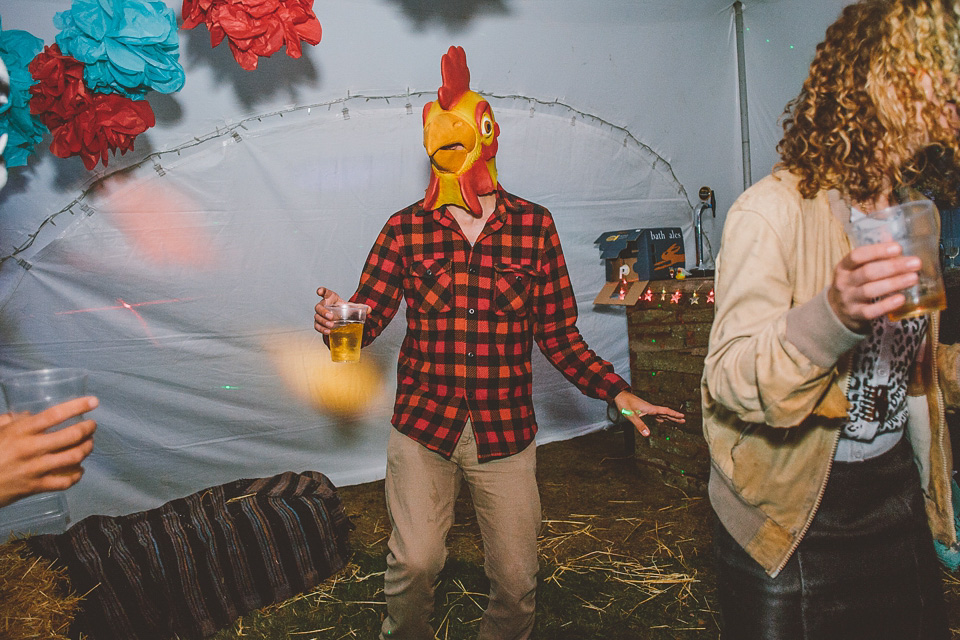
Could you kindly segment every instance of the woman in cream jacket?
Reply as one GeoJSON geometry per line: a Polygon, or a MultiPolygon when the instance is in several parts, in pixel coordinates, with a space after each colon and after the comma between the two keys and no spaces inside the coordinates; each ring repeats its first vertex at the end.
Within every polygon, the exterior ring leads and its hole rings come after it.
{"type": "Polygon", "coordinates": [[[955,102],[960,100],[960,8],[947,0],[864,0],[846,8],[819,47],[800,96],[788,105],[777,171],[747,190],[728,212],[717,268],[716,313],[702,383],[704,430],[712,460],[709,495],[719,521],[715,541],[725,636],[730,639],[949,638],[932,536],[949,546],[957,543],[950,497],[951,454],[944,418],[945,395],[956,401],[958,350],[938,345],[939,313],[890,323],[885,316],[905,302],[900,291],[916,283],[919,261],[892,242],[853,249],[844,229],[851,218],[896,204],[893,185],[910,183],[920,169],[909,160],[934,143],[959,159],[955,102]]]}

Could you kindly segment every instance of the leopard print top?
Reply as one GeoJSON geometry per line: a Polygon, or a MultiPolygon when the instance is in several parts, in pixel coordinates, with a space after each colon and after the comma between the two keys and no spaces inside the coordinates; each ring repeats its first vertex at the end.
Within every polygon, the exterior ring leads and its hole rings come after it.
{"type": "Polygon", "coordinates": [[[842,429],[840,443],[834,459],[840,461],[857,461],[877,456],[889,450],[900,440],[907,420],[906,393],[908,373],[918,354],[927,330],[928,319],[924,316],[891,322],[884,317],[871,322],[871,332],[855,349],[847,396],[850,406],[848,417],[842,429]]]}

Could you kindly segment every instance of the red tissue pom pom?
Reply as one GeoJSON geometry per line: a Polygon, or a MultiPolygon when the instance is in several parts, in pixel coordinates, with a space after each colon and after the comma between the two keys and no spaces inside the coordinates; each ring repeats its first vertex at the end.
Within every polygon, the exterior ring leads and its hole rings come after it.
{"type": "Polygon", "coordinates": [[[135,101],[117,94],[100,94],[89,91],[83,83],[83,64],[71,57],[62,55],[57,45],[47,46],[27,67],[36,82],[31,88],[30,111],[49,128],[53,136],[50,148],[54,155],[65,158],[79,154],[87,170],[93,169],[99,160],[107,167],[110,152],[125,152],[133,149],[135,137],[155,124],[155,116],[147,101],[135,101]]]}
{"type": "Polygon", "coordinates": [[[211,46],[216,47],[226,36],[230,48],[236,60],[246,70],[256,70],[259,57],[269,57],[285,45],[287,53],[291,58],[298,58],[302,55],[301,40],[315,46],[321,39],[321,26],[312,9],[313,0],[184,0],[182,11],[184,29],[191,29],[202,23],[206,24],[211,36],[211,46]]]}

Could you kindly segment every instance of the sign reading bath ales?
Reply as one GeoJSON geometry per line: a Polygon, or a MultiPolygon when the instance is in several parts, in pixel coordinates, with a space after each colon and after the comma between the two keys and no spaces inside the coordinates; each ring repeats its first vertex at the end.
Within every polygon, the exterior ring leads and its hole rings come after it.
{"type": "Polygon", "coordinates": [[[595,299],[594,304],[634,305],[650,280],[671,279],[671,271],[685,266],[685,256],[682,230],[678,227],[638,229],[604,232],[595,240],[605,264],[607,282],[595,299]]]}

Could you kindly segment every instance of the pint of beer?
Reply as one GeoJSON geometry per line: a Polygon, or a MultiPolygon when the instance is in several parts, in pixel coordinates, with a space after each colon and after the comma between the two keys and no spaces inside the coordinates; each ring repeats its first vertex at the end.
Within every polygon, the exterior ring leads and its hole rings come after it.
{"type": "Polygon", "coordinates": [[[335,325],[329,335],[329,344],[332,362],[358,362],[360,357],[363,330],[367,308],[365,304],[344,303],[329,308],[335,315],[335,325]]]}
{"type": "Polygon", "coordinates": [[[946,298],[939,257],[939,215],[933,203],[925,200],[904,203],[858,217],[850,221],[847,229],[853,243],[857,246],[886,242],[898,242],[903,250],[903,255],[920,257],[922,266],[918,274],[918,283],[902,291],[906,301],[901,307],[888,314],[889,321],[895,322],[908,317],[926,314],[946,308],[946,298]]]}

